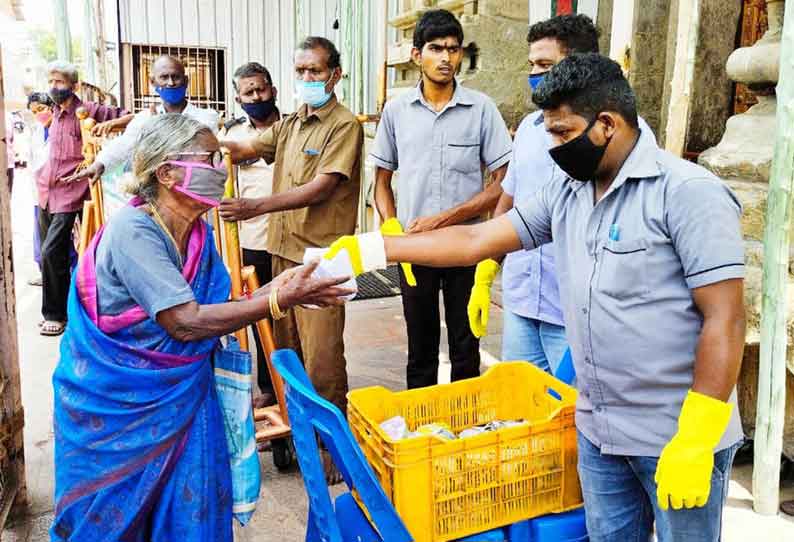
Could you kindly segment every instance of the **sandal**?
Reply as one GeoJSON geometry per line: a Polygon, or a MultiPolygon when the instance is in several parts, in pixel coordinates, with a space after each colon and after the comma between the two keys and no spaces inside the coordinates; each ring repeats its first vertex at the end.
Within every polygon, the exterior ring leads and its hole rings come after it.
{"type": "Polygon", "coordinates": [[[341,473],[336,466],[331,455],[327,450],[321,449],[321,458],[327,485],[332,486],[341,483],[344,479],[341,473]]]}
{"type": "Polygon", "coordinates": [[[66,323],[57,321],[45,321],[41,323],[40,331],[40,335],[47,336],[58,336],[64,333],[66,323]]]}
{"type": "Polygon", "coordinates": [[[781,502],[780,507],[781,512],[789,516],[794,516],[794,500],[790,500],[781,502]]]}

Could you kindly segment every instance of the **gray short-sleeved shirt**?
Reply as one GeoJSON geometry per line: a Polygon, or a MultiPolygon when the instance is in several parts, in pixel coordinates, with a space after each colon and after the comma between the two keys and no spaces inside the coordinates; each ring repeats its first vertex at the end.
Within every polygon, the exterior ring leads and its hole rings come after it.
{"type": "MultiPolygon", "coordinates": [[[[657,456],[677,430],[677,419],[686,394],[693,384],[695,352],[704,319],[694,303],[691,290],[720,281],[744,277],[744,247],[740,229],[741,204],[727,186],[702,167],[680,159],[658,148],[652,138],[640,138],[606,195],[594,206],[594,184],[560,177],[507,214],[527,250],[553,240],[566,332],[573,354],[579,392],[576,421],[578,429],[606,454],[657,456]]],[[[718,450],[738,442],[743,433],[736,407],[718,450]]]]}
{"type": "Polygon", "coordinates": [[[104,315],[116,315],[139,305],[153,320],[160,311],[194,300],[193,291],[181,273],[182,264],[174,244],[157,223],[146,213],[131,206],[127,206],[117,212],[108,223],[96,251],[96,266],[99,312],[104,315]]]}
{"type": "Polygon", "coordinates": [[[436,214],[466,202],[483,190],[483,166],[491,172],[508,163],[511,157],[512,143],[504,121],[492,100],[485,95],[457,84],[453,97],[441,112],[436,112],[426,101],[419,86],[388,102],[384,109],[370,156],[378,167],[399,172],[397,183],[397,213],[399,221],[405,226],[415,218],[436,214]]]}

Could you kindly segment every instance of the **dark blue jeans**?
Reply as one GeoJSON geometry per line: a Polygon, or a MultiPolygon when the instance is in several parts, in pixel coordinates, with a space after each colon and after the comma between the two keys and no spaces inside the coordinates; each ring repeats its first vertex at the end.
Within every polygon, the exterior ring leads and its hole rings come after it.
{"type": "Polygon", "coordinates": [[[655,521],[657,542],[717,542],[721,539],[722,511],[727,494],[732,462],[740,443],[716,453],[709,500],[705,506],[701,508],[662,511],[658,506],[654,479],[658,458],[654,457],[609,455],[601,454],[600,450],[579,432],[578,439],[578,468],[582,486],[590,542],[647,542],[652,540],[655,521]]]}

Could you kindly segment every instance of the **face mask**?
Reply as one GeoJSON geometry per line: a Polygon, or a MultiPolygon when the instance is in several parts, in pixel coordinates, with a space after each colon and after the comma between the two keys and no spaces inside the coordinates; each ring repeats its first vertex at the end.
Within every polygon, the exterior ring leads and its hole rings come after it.
{"type": "Polygon", "coordinates": [[[553,148],[549,150],[550,156],[561,169],[574,180],[583,181],[592,180],[607,148],[609,141],[601,146],[594,144],[587,135],[598,118],[594,118],[579,136],[566,143],[553,148]]]}
{"type": "Polygon", "coordinates": [[[251,103],[242,103],[240,104],[242,108],[248,116],[256,120],[263,121],[267,119],[272,114],[275,109],[275,99],[272,98],[266,101],[262,101],[251,103]]]}
{"type": "Polygon", "coordinates": [[[534,92],[539,84],[542,82],[545,76],[546,72],[538,74],[532,74],[528,76],[528,82],[531,89],[534,92]]]}
{"type": "Polygon", "coordinates": [[[65,89],[51,88],[49,91],[49,95],[56,104],[62,104],[71,97],[73,93],[71,89],[65,89]]]}
{"type": "Polygon", "coordinates": [[[314,108],[319,108],[326,104],[330,99],[333,93],[327,93],[325,90],[325,86],[327,82],[307,82],[300,80],[296,80],[296,90],[300,101],[314,108]]]}
{"type": "Polygon", "coordinates": [[[155,90],[162,100],[168,104],[175,105],[182,103],[185,99],[187,87],[188,86],[184,85],[183,86],[174,88],[156,86],[155,90]]]}
{"type": "Polygon", "coordinates": [[[51,112],[47,111],[43,111],[36,114],[35,117],[40,124],[45,125],[51,120],[51,112]]]}
{"type": "Polygon", "coordinates": [[[173,189],[199,202],[212,207],[218,207],[223,196],[228,173],[225,168],[216,168],[209,164],[198,162],[168,161],[165,163],[185,168],[185,176],[181,185],[175,185],[173,189]]]}

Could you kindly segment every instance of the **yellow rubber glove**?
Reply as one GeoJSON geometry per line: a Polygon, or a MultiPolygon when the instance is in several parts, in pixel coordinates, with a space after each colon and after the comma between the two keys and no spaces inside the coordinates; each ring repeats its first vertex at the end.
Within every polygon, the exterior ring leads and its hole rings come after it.
{"type": "MultiPolygon", "coordinates": [[[[397,236],[404,235],[403,229],[400,223],[396,218],[393,217],[388,219],[381,225],[380,230],[384,236],[397,236]]],[[[410,263],[400,263],[408,285],[414,287],[418,284],[412,271],[412,267],[410,263]]]]}
{"type": "Polygon", "coordinates": [[[494,259],[486,259],[478,264],[475,272],[474,285],[472,289],[467,309],[471,331],[475,337],[480,338],[486,334],[490,307],[490,288],[499,270],[500,266],[494,259]]]}
{"type": "Polygon", "coordinates": [[[348,235],[340,237],[330,245],[329,250],[325,253],[324,258],[330,260],[336,257],[339,252],[345,249],[348,253],[353,273],[357,276],[366,272],[386,268],[386,257],[382,234],[378,232],[371,232],[359,235],[348,235]]]}
{"type": "Polygon", "coordinates": [[[363,273],[363,268],[359,243],[356,235],[349,235],[341,237],[332,243],[324,256],[325,259],[332,260],[341,250],[347,250],[349,255],[353,272],[357,276],[363,273]]]}
{"type": "Polygon", "coordinates": [[[719,443],[730,420],[733,405],[694,391],[690,390],[684,402],[679,416],[677,433],[664,448],[658,462],[655,476],[658,503],[662,510],[668,510],[668,504],[674,509],[701,507],[705,505],[709,498],[714,460],[714,450],[719,443]]]}

